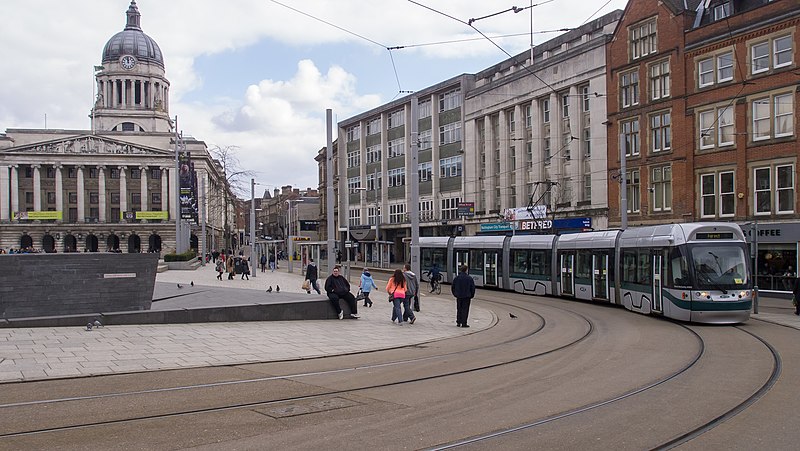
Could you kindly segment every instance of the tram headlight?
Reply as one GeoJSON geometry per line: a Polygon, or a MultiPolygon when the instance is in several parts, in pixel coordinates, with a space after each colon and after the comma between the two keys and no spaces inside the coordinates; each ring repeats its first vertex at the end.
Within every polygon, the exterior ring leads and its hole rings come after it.
{"type": "Polygon", "coordinates": [[[749,291],[741,291],[739,294],[739,298],[749,296],[749,291]]]}
{"type": "Polygon", "coordinates": [[[709,292],[701,292],[697,294],[701,297],[707,297],[709,296],[709,292]]]}

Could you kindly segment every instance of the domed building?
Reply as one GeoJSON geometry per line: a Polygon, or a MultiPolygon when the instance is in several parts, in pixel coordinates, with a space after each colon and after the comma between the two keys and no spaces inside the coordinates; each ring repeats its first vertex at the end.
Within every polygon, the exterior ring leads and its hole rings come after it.
{"type": "Polygon", "coordinates": [[[181,218],[181,242],[199,250],[223,246],[224,224],[232,224],[233,208],[225,204],[226,179],[219,164],[212,157],[203,141],[176,133],[176,120],[169,116],[169,88],[164,57],[156,41],[142,31],[140,13],[135,0],[127,8],[125,28],[110,38],[103,47],[100,65],[95,66],[96,100],[90,109],[90,130],[40,129],[8,129],[0,137],[0,249],[30,249],[48,252],[172,252],[178,247],[176,218],[181,218]],[[180,150],[180,173],[178,167],[176,147],[180,150]]]}

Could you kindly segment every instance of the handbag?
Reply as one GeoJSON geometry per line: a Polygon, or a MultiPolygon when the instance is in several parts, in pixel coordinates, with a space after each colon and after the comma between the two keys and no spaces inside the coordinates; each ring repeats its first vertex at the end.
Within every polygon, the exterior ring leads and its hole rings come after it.
{"type": "Polygon", "coordinates": [[[396,291],[396,287],[391,294],[389,294],[388,302],[393,303],[395,291],[396,291]]]}
{"type": "Polygon", "coordinates": [[[365,299],[365,296],[362,290],[360,288],[355,298],[356,301],[360,301],[365,299]]]}
{"type": "Polygon", "coordinates": [[[416,312],[420,312],[420,307],[419,296],[415,294],[414,299],[413,306],[413,310],[416,312]]]}
{"type": "Polygon", "coordinates": [[[303,283],[302,285],[302,289],[307,291],[310,290],[310,285],[311,287],[310,280],[306,279],[303,283]]]}

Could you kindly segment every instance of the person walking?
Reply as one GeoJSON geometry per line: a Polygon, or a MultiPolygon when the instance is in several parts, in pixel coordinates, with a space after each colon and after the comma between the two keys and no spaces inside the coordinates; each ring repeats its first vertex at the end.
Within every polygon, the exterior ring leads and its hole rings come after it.
{"type": "MultiPolygon", "coordinates": [[[[314,258],[309,258],[309,262],[306,268],[306,278],[309,282],[310,288],[312,288],[318,293],[316,294],[321,294],[318,284],[318,269],[313,259],[314,258]]],[[[312,291],[308,288],[307,292],[309,295],[312,291]]]]}
{"type": "Polygon", "coordinates": [[[267,258],[266,254],[262,254],[260,258],[260,262],[261,270],[262,273],[266,271],[267,259],[267,258]]]}
{"type": "Polygon", "coordinates": [[[224,272],[225,268],[225,264],[222,259],[218,259],[216,263],[217,279],[221,281],[222,279],[222,275],[224,272]]]}
{"type": "Polygon", "coordinates": [[[369,297],[370,293],[373,288],[377,289],[378,288],[374,281],[374,280],[369,271],[368,268],[364,268],[360,279],[359,286],[364,296],[364,307],[372,307],[373,303],[369,297]]]}
{"type": "Polygon", "coordinates": [[[406,285],[406,280],[402,270],[396,269],[387,284],[386,290],[389,295],[389,299],[393,306],[391,321],[392,319],[393,323],[396,319],[399,325],[403,325],[403,318],[401,310],[401,304],[405,301],[406,285]]]}
{"type": "Polygon", "coordinates": [[[409,320],[412,325],[415,321],[416,320],[412,304],[415,298],[419,293],[419,283],[416,274],[411,271],[411,264],[405,264],[403,274],[406,281],[406,293],[403,302],[403,321],[409,320]]]}
{"type": "Polygon", "coordinates": [[[456,323],[458,327],[471,327],[467,324],[471,300],[475,294],[475,285],[474,281],[468,274],[468,267],[465,265],[461,265],[459,275],[455,277],[451,286],[451,291],[456,299],[457,315],[456,323]]]}
{"type": "Polygon", "coordinates": [[[240,267],[242,274],[241,280],[245,280],[245,278],[250,281],[249,277],[250,271],[249,263],[248,259],[244,258],[241,258],[240,267]]]}
{"type": "Polygon", "coordinates": [[[234,276],[234,257],[230,254],[227,259],[226,265],[226,269],[228,273],[228,280],[233,280],[234,276]]]}
{"type": "Polygon", "coordinates": [[[793,295],[793,300],[795,307],[795,315],[800,315],[800,277],[795,277],[794,282],[793,291],[792,289],[793,295]]]}
{"type": "Polygon", "coordinates": [[[340,266],[335,266],[332,271],[332,274],[326,279],[325,286],[326,293],[329,299],[337,313],[339,320],[344,319],[343,311],[339,303],[340,299],[344,299],[349,305],[351,311],[350,318],[359,319],[357,312],[357,304],[354,297],[350,291],[350,283],[340,273],[340,266]]]}
{"type": "Polygon", "coordinates": [[[274,253],[270,253],[269,260],[269,265],[271,269],[272,272],[274,272],[276,268],[275,255],[274,253]]]}

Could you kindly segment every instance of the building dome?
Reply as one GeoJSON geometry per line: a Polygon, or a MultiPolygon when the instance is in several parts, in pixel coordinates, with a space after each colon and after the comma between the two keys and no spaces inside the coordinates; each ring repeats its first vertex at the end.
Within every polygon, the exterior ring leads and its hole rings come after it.
{"type": "Polygon", "coordinates": [[[140,26],[140,20],[141,16],[138,10],[135,0],[132,0],[127,12],[127,22],[124,30],[112,36],[106,44],[103,50],[102,63],[117,62],[123,55],[132,55],[139,61],[147,63],[152,63],[164,68],[164,63],[163,58],[160,48],[154,40],[143,32],[140,26]]]}

